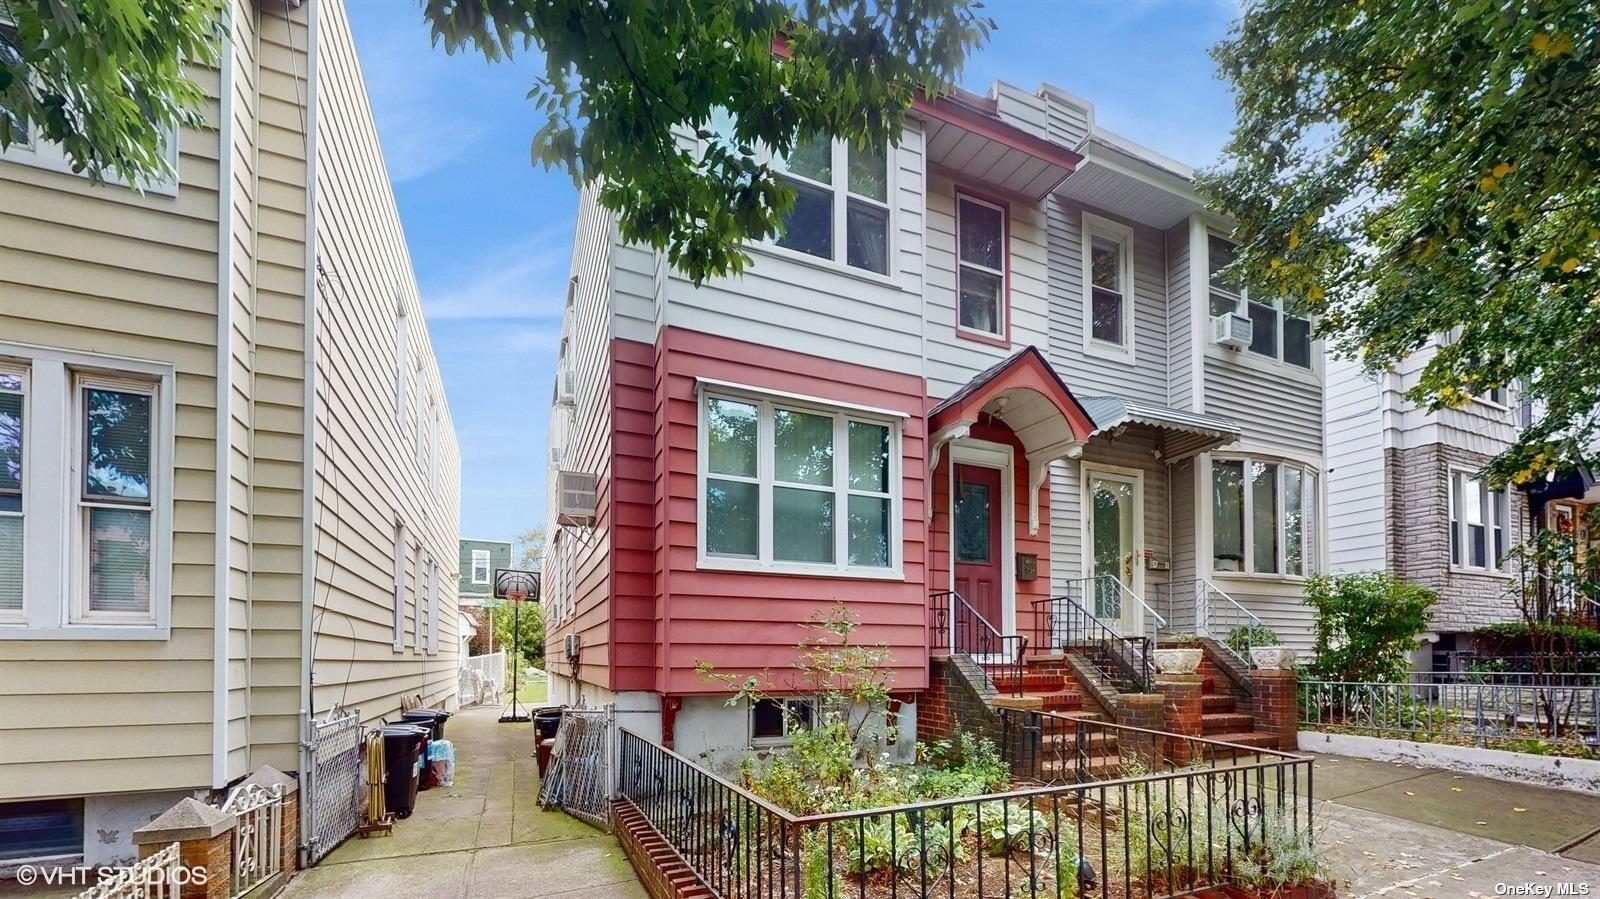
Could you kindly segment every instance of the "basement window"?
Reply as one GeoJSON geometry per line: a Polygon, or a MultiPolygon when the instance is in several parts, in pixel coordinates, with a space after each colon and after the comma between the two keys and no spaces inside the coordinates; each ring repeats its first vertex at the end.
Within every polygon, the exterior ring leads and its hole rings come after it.
{"type": "Polygon", "coordinates": [[[794,733],[811,727],[813,722],[811,701],[801,699],[762,698],[751,703],[750,722],[751,745],[756,746],[780,745],[788,742],[794,733]]]}
{"type": "Polygon", "coordinates": [[[81,799],[24,801],[0,804],[0,863],[20,862],[24,860],[79,855],[83,853],[83,804],[81,799]]]}

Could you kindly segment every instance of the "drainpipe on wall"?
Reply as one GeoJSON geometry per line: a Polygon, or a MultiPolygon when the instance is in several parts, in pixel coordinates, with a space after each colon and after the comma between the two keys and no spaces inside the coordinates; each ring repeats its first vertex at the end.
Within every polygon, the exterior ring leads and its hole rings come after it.
{"type": "MultiPolygon", "coordinates": [[[[311,683],[313,608],[315,592],[314,509],[316,433],[315,429],[317,288],[316,219],[317,88],[318,0],[305,0],[307,15],[307,42],[305,152],[305,306],[303,334],[303,398],[302,561],[301,662],[300,681],[303,736],[300,751],[301,800],[298,804],[300,841],[303,848],[311,832],[311,814],[314,798],[304,787],[309,768],[311,731],[309,723],[314,708],[311,683]]],[[[307,858],[302,848],[301,860],[302,868],[307,858]]]]}

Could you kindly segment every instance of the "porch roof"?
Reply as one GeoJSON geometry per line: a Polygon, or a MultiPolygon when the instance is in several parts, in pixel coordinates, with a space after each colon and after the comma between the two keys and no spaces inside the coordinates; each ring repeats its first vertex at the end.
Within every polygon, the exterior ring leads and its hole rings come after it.
{"type": "Polygon", "coordinates": [[[1096,423],[1037,348],[1029,345],[980,373],[928,412],[928,426],[931,436],[930,471],[937,466],[942,446],[968,435],[971,427],[983,419],[1001,422],[1011,429],[1021,444],[1028,463],[1030,488],[1028,500],[1031,532],[1038,532],[1037,494],[1052,460],[1081,455],[1083,443],[1094,433],[1096,423]]]}
{"type": "Polygon", "coordinates": [[[1081,402],[1095,423],[1097,433],[1105,433],[1129,424],[1145,425],[1167,432],[1162,454],[1169,459],[1180,459],[1238,439],[1241,435],[1241,427],[1228,419],[1168,407],[1157,404],[1111,396],[1085,396],[1081,402]]]}

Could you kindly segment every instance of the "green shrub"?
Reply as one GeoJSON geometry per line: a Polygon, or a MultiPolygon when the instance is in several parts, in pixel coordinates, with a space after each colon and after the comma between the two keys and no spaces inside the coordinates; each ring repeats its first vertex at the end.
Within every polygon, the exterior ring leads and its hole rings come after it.
{"type": "Polygon", "coordinates": [[[1242,625],[1229,630],[1224,643],[1231,649],[1242,656],[1247,656],[1249,648],[1279,645],[1279,637],[1271,627],[1264,624],[1250,626],[1242,625]]]}
{"type": "Polygon", "coordinates": [[[1009,782],[1009,769],[992,741],[986,737],[963,731],[952,741],[943,741],[931,747],[923,747],[922,755],[925,763],[919,767],[914,791],[919,798],[933,799],[980,795],[1004,790],[1009,782]]]}
{"type": "Polygon", "coordinates": [[[1417,636],[1425,629],[1437,597],[1433,592],[1381,571],[1337,576],[1319,575],[1308,580],[1305,599],[1315,612],[1315,657],[1308,667],[1310,673],[1322,679],[1348,681],[1392,681],[1404,679],[1412,668],[1407,654],[1417,649],[1417,636]]]}

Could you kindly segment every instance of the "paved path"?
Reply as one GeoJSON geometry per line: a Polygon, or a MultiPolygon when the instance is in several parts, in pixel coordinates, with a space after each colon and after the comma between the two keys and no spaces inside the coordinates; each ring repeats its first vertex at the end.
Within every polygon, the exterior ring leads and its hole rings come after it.
{"type": "Polygon", "coordinates": [[[1314,774],[1321,845],[1327,850],[1341,899],[1396,896],[1405,899],[1476,899],[1506,895],[1504,885],[1586,884],[1588,892],[1568,895],[1600,895],[1600,797],[1504,782],[1407,765],[1318,755],[1314,774]]]}
{"type": "Polygon", "coordinates": [[[538,778],[534,758],[532,724],[497,724],[499,708],[474,708],[452,717],[445,730],[457,749],[455,786],[420,792],[413,816],[397,822],[393,835],[349,839],[313,869],[300,873],[281,896],[285,899],[533,899],[540,896],[573,899],[645,899],[646,895],[614,838],[559,812],[546,812],[537,807],[538,778]]]}

